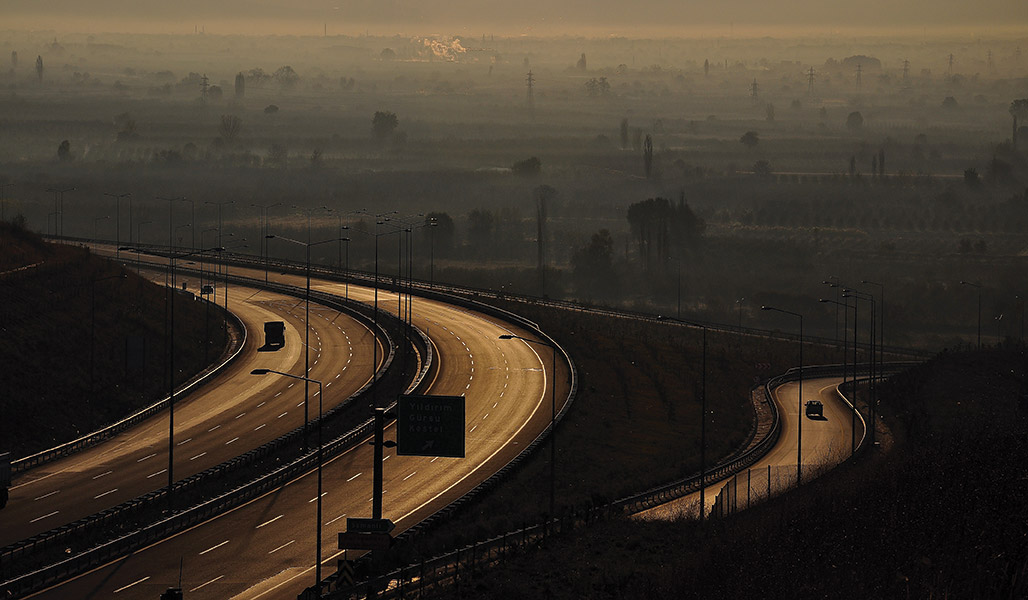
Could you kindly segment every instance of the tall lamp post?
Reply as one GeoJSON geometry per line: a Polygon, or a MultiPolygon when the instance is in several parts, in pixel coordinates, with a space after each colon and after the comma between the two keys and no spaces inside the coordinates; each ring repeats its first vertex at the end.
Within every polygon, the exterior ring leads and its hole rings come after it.
{"type": "Polygon", "coordinates": [[[64,193],[76,190],[73,186],[66,188],[50,188],[46,191],[54,193],[55,206],[54,225],[54,230],[55,236],[63,236],[63,197],[64,193]]]}
{"type": "MultiPolygon", "coordinates": [[[[218,208],[218,225],[217,227],[219,232],[218,239],[218,247],[224,246],[223,242],[222,213],[223,206],[234,204],[234,200],[229,200],[227,201],[222,201],[218,202],[212,201],[205,201],[205,204],[216,205],[218,208]]],[[[227,286],[226,284],[225,295],[225,301],[227,307],[227,286]]],[[[217,299],[215,295],[214,302],[217,305],[217,299]]],[[[218,267],[220,272],[221,265],[219,263],[218,267]]]]}
{"type": "Polygon", "coordinates": [[[316,597],[320,598],[321,574],[322,518],[322,472],[323,454],[322,431],[322,381],[303,376],[299,376],[271,369],[259,368],[251,371],[251,375],[263,375],[271,373],[298,380],[303,380],[305,384],[316,383],[319,388],[318,396],[319,400],[318,435],[317,442],[318,446],[317,457],[317,490],[316,513],[316,544],[315,583],[316,597]]]}
{"type": "Polygon", "coordinates": [[[960,285],[967,285],[976,288],[978,293],[977,328],[977,348],[981,350],[981,292],[982,286],[980,282],[975,282],[965,281],[961,280],[960,285]]]}
{"type": "MultiPolygon", "coordinates": [[[[876,437],[876,407],[877,403],[876,390],[876,353],[875,349],[876,341],[876,310],[874,294],[847,288],[842,291],[844,298],[853,298],[857,301],[866,301],[870,303],[870,315],[869,348],[868,356],[869,360],[869,383],[868,398],[869,410],[871,418],[870,439],[873,447],[876,437]]],[[[854,343],[857,344],[857,334],[855,329],[854,343]]],[[[857,366],[855,362],[854,367],[854,380],[857,366]]]]}
{"type": "Polygon", "coordinates": [[[885,326],[884,328],[885,312],[885,307],[884,284],[877,282],[862,279],[861,284],[871,285],[877,287],[879,291],[877,306],[878,316],[878,368],[876,372],[879,378],[882,376],[884,366],[885,326]]]}
{"type": "MultiPolygon", "coordinates": [[[[851,306],[847,303],[821,298],[818,302],[835,304],[838,312],[839,307],[843,308],[843,338],[843,388],[845,391],[847,380],[847,372],[848,364],[847,359],[848,337],[848,316],[850,307],[856,312],[856,305],[851,306]]],[[[856,417],[856,404],[851,402],[851,454],[855,453],[856,446],[855,441],[856,417]]],[[[853,378],[855,387],[856,369],[855,355],[854,357],[853,378]]],[[[856,340],[856,315],[855,313],[854,326],[854,340],[856,340]]]]}
{"type": "MultiPolygon", "coordinates": [[[[120,200],[123,198],[131,197],[130,193],[117,194],[109,193],[105,193],[102,195],[109,197],[114,198],[116,202],[116,245],[118,248],[116,256],[120,258],[120,248],[121,244],[120,235],[120,200]]],[[[131,220],[129,224],[130,236],[131,237],[131,220]]],[[[129,241],[131,244],[131,239],[129,241]]]]}
{"type": "Polygon", "coordinates": [[[763,305],[760,310],[773,311],[793,316],[799,318],[799,375],[798,398],[797,459],[797,485],[802,484],[802,426],[804,414],[803,407],[802,385],[803,383],[803,318],[802,314],[770,306],[763,305]]]}
{"type": "Polygon", "coordinates": [[[555,421],[556,375],[556,358],[557,346],[547,341],[531,339],[511,334],[503,334],[498,337],[504,340],[517,339],[529,344],[535,344],[545,346],[550,348],[552,357],[551,392],[550,454],[550,484],[549,515],[551,519],[555,514],[555,452],[556,444],[555,421]]]}
{"type": "MultiPolygon", "coordinates": [[[[175,393],[174,346],[174,301],[176,293],[173,284],[169,290],[170,299],[169,304],[169,333],[168,337],[169,377],[169,452],[167,472],[168,476],[168,503],[169,513],[174,512],[174,461],[174,415],[175,393]]],[[[224,248],[218,247],[203,249],[177,255],[172,252],[168,254],[169,268],[172,274],[171,280],[174,281],[175,260],[207,252],[216,251],[220,252],[224,248]]],[[[125,250],[153,256],[163,257],[159,254],[146,252],[136,248],[126,247],[125,250]]]]}
{"type": "Polygon", "coordinates": [[[265,283],[268,283],[268,257],[267,240],[266,236],[269,235],[268,212],[269,209],[281,205],[281,201],[268,205],[264,205],[253,203],[250,206],[259,208],[259,226],[261,242],[261,251],[265,269],[265,283]]]}
{"type": "Polygon", "coordinates": [[[705,437],[707,404],[706,404],[707,344],[707,325],[700,323],[662,316],[658,316],[658,320],[673,320],[689,326],[702,328],[701,397],[701,432],[700,455],[700,494],[699,517],[700,523],[704,521],[706,508],[705,503],[706,448],[705,437]]]}
{"type": "MultiPolygon", "coordinates": [[[[304,344],[305,348],[304,352],[305,360],[305,374],[309,374],[310,370],[309,359],[309,344],[310,326],[309,321],[310,289],[310,247],[318,245],[337,241],[335,239],[325,240],[317,242],[311,243],[309,239],[310,232],[308,230],[308,242],[304,242],[286,237],[275,235],[268,235],[266,239],[278,239],[306,247],[305,248],[306,262],[305,324],[305,339],[304,344]]],[[[309,391],[308,387],[309,381],[305,381],[304,412],[304,441],[303,448],[305,453],[309,450],[308,438],[308,417],[309,391]]]]}

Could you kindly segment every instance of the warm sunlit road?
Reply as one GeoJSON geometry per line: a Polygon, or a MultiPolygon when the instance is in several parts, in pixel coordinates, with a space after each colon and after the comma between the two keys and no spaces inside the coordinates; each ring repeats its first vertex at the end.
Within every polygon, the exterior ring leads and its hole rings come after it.
{"type": "MultiPolygon", "coordinates": [[[[445,304],[416,298],[412,308],[414,324],[430,336],[440,367],[427,387],[426,393],[466,396],[466,459],[402,457],[387,448],[384,460],[384,516],[395,521],[398,533],[458,497],[511,460],[549,424],[550,357],[546,348],[537,348],[518,340],[498,340],[503,333],[533,336],[489,317],[445,304]]],[[[37,595],[41,598],[155,598],[170,585],[178,582],[180,558],[183,566],[182,586],[189,599],[262,598],[293,598],[314,581],[316,476],[308,474],[235,510],[111,564],[37,595]]],[[[371,517],[372,447],[362,444],[331,461],[324,467],[323,554],[323,577],[334,571],[339,552],[336,548],[336,533],[343,530],[346,516],[371,517]]],[[[567,370],[558,362],[557,407],[567,397],[567,370]]],[[[371,303],[373,290],[350,285],[348,295],[371,303]]],[[[380,291],[380,307],[396,312],[397,295],[380,291]]],[[[343,284],[314,282],[316,289],[344,295],[343,284]]],[[[335,389],[325,391],[326,401],[335,400],[335,389]]],[[[295,276],[276,276],[295,285],[295,276]]],[[[385,439],[395,438],[390,427],[385,439]]]]}
{"type": "MultiPolygon", "coordinates": [[[[248,339],[240,357],[224,371],[193,393],[175,401],[175,480],[179,480],[230,459],[302,425],[304,388],[287,379],[249,376],[250,370],[258,366],[302,374],[304,361],[302,340],[304,304],[293,297],[230,285],[229,306],[248,329],[248,339]],[[272,352],[258,351],[264,341],[263,322],[280,319],[287,324],[285,347],[272,352]]],[[[168,461],[168,416],[167,411],[97,446],[24,473],[13,482],[10,504],[0,513],[0,545],[9,544],[166,486],[168,461]]],[[[330,385],[326,408],[346,398],[371,379],[371,333],[367,327],[336,311],[320,306],[311,306],[311,377],[322,377],[330,385]]]]}
{"type": "MultiPolygon", "coordinates": [[[[802,467],[804,480],[814,475],[815,471],[833,466],[850,455],[852,414],[849,408],[838,396],[837,388],[843,381],[839,377],[831,378],[805,379],[803,383],[803,402],[810,400],[821,400],[824,406],[824,418],[809,418],[801,412],[797,403],[799,387],[796,382],[785,383],[772,391],[781,415],[781,433],[777,444],[747,472],[743,472],[735,483],[741,484],[740,497],[745,497],[748,484],[755,501],[765,495],[768,483],[768,466],[771,466],[771,486],[774,493],[795,482],[797,467],[797,429],[802,419],[802,467]]],[[[699,491],[677,500],[636,514],[637,519],[668,519],[680,516],[698,517],[699,491]]],[[[706,511],[710,511],[719,492],[726,486],[725,481],[707,485],[705,492],[706,511]]],[[[856,422],[856,442],[860,443],[864,430],[864,423],[858,418],[856,422]]],[[[740,502],[736,505],[741,508],[745,503],[740,502]]]]}

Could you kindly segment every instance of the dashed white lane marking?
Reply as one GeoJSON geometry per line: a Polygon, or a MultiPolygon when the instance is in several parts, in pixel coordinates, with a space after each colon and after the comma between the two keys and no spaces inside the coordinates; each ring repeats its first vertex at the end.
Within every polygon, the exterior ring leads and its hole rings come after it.
{"type": "Polygon", "coordinates": [[[61,511],[54,511],[52,512],[47,514],[36,518],[31,520],[30,523],[34,523],[41,520],[55,515],[59,513],[61,511]]]}
{"type": "Polygon", "coordinates": [[[487,413],[483,416],[483,420],[485,420],[489,415],[489,413],[487,413]]]}
{"type": "Polygon", "coordinates": [[[348,482],[352,481],[363,474],[360,472],[347,479],[346,481],[348,482]]]}
{"type": "Polygon", "coordinates": [[[294,539],[268,552],[268,554],[271,554],[276,552],[294,543],[296,539],[294,539]]]}
{"type": "Polygon", "coordinates": [[[168,469],[163,469],[159,471],[147,476],[147,478],[151,478],[166,472],[167,470],[168,469]]]}
{"type": "Polygon", "coordinates": [[[266,426],[266,424],[262,424],[260,425],[253,430],[255,431],[259,430],[262,428],[266,426]]]}
{"type": "Polygon", "coordinates": [[[199,555],[203,555],[229,543],[229,539],[224,541],[203,551],[199,553],[199,555]]]}
{"type": "Polygon", "coordinates": [[[207,452],[203,452],[199,454],[194,456],[189,459],[191,461],[195,460],[207,454],[207,452]]]}
{"type": "Polygon", "coordinates": [[[217,429],[221,427],[221,425],[219,424],[209,429],[208,432],[212,432],[217,429]]]}
{"type": "Polygon", "coordinates": [[[469,431],[469,433],[472,433],[477,427],[477,425],[474,425],[469,431]]]}
{"type": "Polygon", "coordinates": [[[434,457],[430,462],[430,463],[434,463],[439,457],[434,457]]]}
{"type": "Polygon", "coordinates": [[[281,418],[287,415],[288,413],[288,411],[280,414],[277,418],[281,418]]]}
{"type": "Polygon", "coordinates": [[[416,471],[411,473],[402,479],[405,481],[407,480],[416,474],[416,471]]]}
{"type": "Polygon", "coordinates": [[[346,516],[346,512],[345,514],[340,515],[325,523],[326,526],[330,525],[346,516]]]}
{"type": "Polygon", "coordinates": [[[153,453],[149,455],[136,460],[138,462],[142,462],[157,455],[156,453],[153,453]]]}
{"type": "Polygon", "coordinates": [[[256,529],[258,529],[270,524],[284,517],[284,515],[280,515],[276,517],[257,526],[256,529]]]}
{"type": "Polygon", "coordinates": [[[112,592],[114,593],[118,593],[150,579],[150,576],[148,576],[122,587],[117,589],[112,592]]]}
{"type": "MultiPolygon", "coordinates": [[[[316,501],[318,497],[316,496],[308,501],[308,503],[312,503],[316,501]]],[[[322,492],[321,497],[324,497],[329,492],[325,491],[327,492],[322,492]]]]}
{"type": "Polygon", "coordinates": [[[109,471],[99,474],[91,478],[94,480],[96,480],[113,473],[113,472],[114,471],[110,470],[109,471]]]}
{"type": "Polygon", "coordinates": [[[262,406],[266,404],[267,403],[263,401],[259,404],[258,404],[256,408],[260,408],[262,406]]]}
{"type": "Polygon", "coordinates": [[[236,437],[226,442],[226,445],[230,444],[238,440],[239,438],[240,437],[236,437]]]}
{"type": "Polygon", "coordinates": [[[56,494],[60,492],[60,490],[56,490],[51,492],[35,498],[33,499],[36,501],[49,497],[56,494]]]}
{"type": "Polygon", "coordinates": [[[275,394],[274,398],[275,398],[279,397],[282,393],[283,392],[279,392],[275,394]]]}
{"type": "Polygon", "coordinates": [[[118,487],[113,489],[109,490],[98,495],[94,496],[94,499],[98,499],[102,497],[115,492],[118,491],[118,487]]]}
{"type": "Polygon", "coordinates": [[[236,416],[235,419],[236,419],[240,418],[246,414],[247,413],[243,412],[236,416]]]}
{"type": "Polygon", "coordinates": [[[189,590],[189,592],[194,592],[200,589],[221,579],[225,576],[221,575],[209,581],[189,590]]]}
{"type": "Polygon", "coordinates": [[[191,441],[193,439],[191,438],[186,438],[188,439],[179,442],[175,445],[179,446],[183,445],[191,441]]]}

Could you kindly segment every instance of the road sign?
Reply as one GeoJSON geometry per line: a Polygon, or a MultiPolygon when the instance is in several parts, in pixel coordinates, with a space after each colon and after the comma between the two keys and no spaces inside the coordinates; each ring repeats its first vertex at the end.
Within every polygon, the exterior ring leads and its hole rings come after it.
{"type": "Polygon", "coordinates": [[[389,519],[355,518],[347,518],[347,526],[346,528],[348,532],[375,533],[389,533],[395,528],[395,524],[389,519]]]}
{"type": "Polygon", "coordinates": [[[399,397],[397,416],[397,454],[412,456],[450,457],[463,458],[465,454],[465,398],[461,396],[405,396],[399,397]]]}
{"type": "Polygon", "coordinates": [[[338,535],[338,548],[344,550],[352,549],[359,550],[388,550],[391,544],[392,538],[389,533],[370,533],[348,532],[340,532],[338,535]]]}
{"type": "Polygon", "coordinates": [[[339,559],[337,562],[337,567],[338,577],[341,584],[349,586],[352,586],[354,582],[354,571],[353,562],[349,560],[339,559]]]}

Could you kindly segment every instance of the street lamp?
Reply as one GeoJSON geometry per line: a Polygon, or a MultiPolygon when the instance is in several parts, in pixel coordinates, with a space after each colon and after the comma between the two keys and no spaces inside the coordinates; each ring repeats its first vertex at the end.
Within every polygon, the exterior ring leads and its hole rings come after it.
{"type": "MultiPolygon", "coordinates": [[[[852,289],[843,289],[843,298],[853,297],[857,301],[861,300],[869,302],[871,307],[869,338],[869,378],[868,401],[871,420],[870,439],[873,446],[876,438],[876,408],[877,402],[876,389],[876,375],[877,371],[875,358],[876,354],[875,348],[876,336],[875,299],[873,294],[852,289]]],[[[857,338],[855,330],[855,345],[857,338]]],[[[856,362],[853,369],[856,371],[856,362]]]]}
{"type": "MultiPolygon", "coordinates": [[[[852,305],[834,300],[821,298],[818,302],[835,304],[837,311],[840,307],[844,308],[843,335],[843,389],[846,390],[847,376],[847,369],[848,365],[847,360],[848,334],[848,309],[852,308],[855,314],[854,325],[854,344],[856,344],[856,312],[857,308],[856,303],[852,305]]],[[[855,452],[856,407],[855,402],[850,404],[852,408],[851,415],[851,455],[855,452]]],[[[856,355],[854,351],[853,382],[854,380],[854,395],[855,397],[856,361],[856,355]]]]}
{"type": "MultiPolygon", "coordinates": [[[[168,478],[168,501],[169,513],[174,511],[174,501],[173,497],[174,485],[173,464],[174,444],[174,414],[175,392],[174,345],[174,301],[177,291],[172,284],[169,290],[170,299],[169,304],[168,354],[169,358],[169,437],[168,478]]],[[[211,251],[223,251],[221,246],[208,249],[202,249],[176,255],[172,252],[168,253],[169,267],[171,274],[171,281],[174,282],[175,260],[211,251]]],[[[152,256],[163,257],[159,254],[146,252],[137,248],[127,247],[123,250],[130,250],[142,254],[148,254],[152,256]]]]}
{"type": "Polygon", "coordinates": [[[700,522],[704,522],[705,514],[705,482],[706,450],[705,435],[707,406],[706,402],[707,344],[707,325],[701,323],[666,317],[658,316],[658,320],[673,320],[684,324],[702,329],[701,396],[701,433],[700,456],[700,494],[699,517],[700,522]]]}
{"type": "Polygon", "coordinates": [[[835,335],[836,345],[838,345],[839,337],[839,327],[840,293],[842,286],[838,276],[831,275],[821,283],[835,289],[836,295],[835,301],[836,305],[835,313],[835,335]]]}
{"type": "MultiPolygon", "coordinates": [[[[309,374],[310,370],[309,361],[309,338],[310,332],[309,315],[310,293],[310,247],[335,241],[335,239],[325,240],[313,243],[309,242],[310,232],[308,228],[308,242],[303,242],[298,240],[276,235],[268,235],[266,239],[278,239],[303,246],[305,247],[306,259],[306,284],[305,307],[305,339],[304,343],[305,369],[305,374],[309,374]]],[[[308,451],[308,431],[307,431],[309,391],[307,382],[305,382],[304,411],[304,452],[308,451]]]]}
{"type": "Polygon", "coordinates": [[[281,201],[267,205],[263,205],[252,202],[251,207],[256,207],[260,209],[259,214],[259,235],[261,239],[261,251],[265,266],[265,283],[268,283],[268,261],[267,240],[266,236],[269,234],[268,213],[268,209],[282,205],[281,201]]]}
{"type": "MultiPolygon", "coordinates": [[[[222,223],[222,209],[224,205],[229,205],[234,204],[234,200],[217,202],[213,201],[205,201],[205,204],[217,205],[218,209],[218,229],[219,233],[218,240],[218,247],[223,246],[222,223]]],[[[226,285],[225,296],[226,307],[227,305],[227,285],[226,285]]],[[[219,274],[221,267],[220,261],[217,266],[218,270],[219,274]]],[[[214,302],[216,305],[217,300],[215,295],[214,302]]],[[[227,276],[226,278],[226,284],[227,284],[227,276]]]]}
{"type": "Polygon", "coordinates": [[[771,306],[763,305],[760,310],[769,311],[773,311],[793,316],[799,318],[799,375],[798,398],[797,459],[797,485],[800,485],[802,481],[802,442],[803,406],[802,386],[803,382],[803,316],[799,313],[781,309],[771,306]]]}
{"type": "Polygon", "coordinates": [[[879,291],[878,302],[878,362],[879,368],[875,371],[880,378],[884,367],[884,345],[885,340],[884,336],[885,332],[884,324],[885,310],[884,284],[862,279],[861,283],[878,287],[879,291]]]}
{"type": "MultiPolygon", "coordinates": [[[[117,194],[109,193],[105,193],[102,195],[109,197],[114,198],[116,202],[116,246],[119,248],[116,255],[120,258],[120,201],[122,198],[131,197],[130,193],[117,194]]],[[[130,219],[129,225],[130,237],[131,238],[131,217],[130,219]]],[[[128,241],[131,245],[131,239],[128,241]]]]}
{"type": "Polygon", "coordinates": [[[74,186],[66,188],[50,188],[45,191],[54,193],[55,208],[54,215],[54,230],[55,236],[63,236],[63,197],[64,193],[75,190],[74,186]],[[59,223],[59,232],[58,229],[58,221],[59,223]]]}
{"type": "MultiPolygon", "coordinates": [[[[143,221],[137,224],[137,230],[136,243],[137,247],[140,243],[141,237],[141,226],[152,223],[152,221],[143,221]]],[[[141,254],[137,253],[137,274],[139,273],[141,266],[141,254]]]]}
{"type": "Polygon", "coordinates": [[[551,451],[550,464],[550,484],[549,515],[551,519],[555,514],[555,450],[556,444],[555,421],[556,375],[556,358],[557,346],[551,342],[526,338],[511,334],[503,334],[498,337],[504,340],[517,339],[527,343],[541,345],[550,348],[552,359],[551,390],[551,412],[550,435],[550,447],[551,451]]]}
{"type": "Polygon", "coordinates": [[[737,299],[735,303],[736,303],[738,311],[738,327],[741,331],[742,326],[742,322],[743,304],[746,299],[745,296],[741,298],[737,299]]]}
{"type": "Polygon", "coordinates": [[[317,472],[316,528],[316,548],[315,585],[316,597],[320,598],[321,574],[322,520],[322,471],[323,455],[322,432],[322,381],[270,369],[258,368],[251,371],[251,375],[264,375],[272,373],[286,377],[305,381],[305,386],[312,382],[318,384],[319,410],[318,431],[317,472]]]}
{"type": "Polygon", "coordinates": [[[967,285],[976,288],[978,292],[978,312],[977,319],[978,323],[977,334],[977,348],[981,350],[981,292],[982,286],[980,282],[962,281],[960,281],[960,285],[967,285]]]}
{"type": "Polygon", "coordinates": [[[102,220],[106,220],[110,218],[109,215],[106,215],[101,217],[95,217],[94,222],[93,241],[94,251],[96,250],[98,245],[97,243],[98,237],[97,232],[98,222],[102,220]]]}

